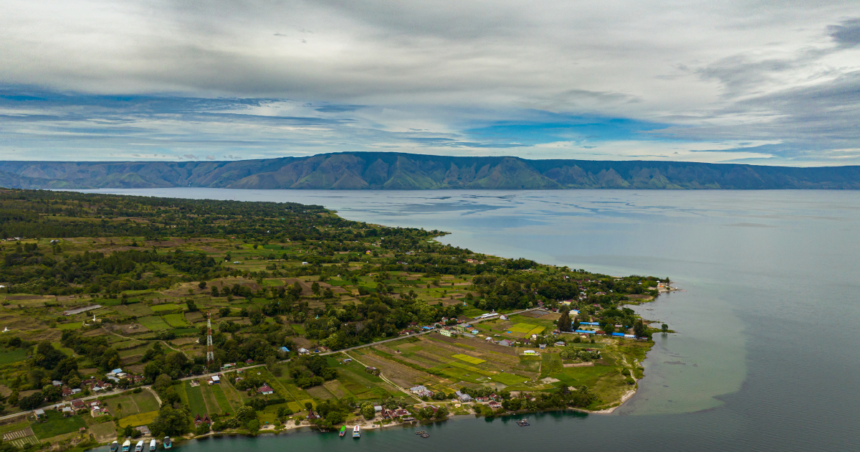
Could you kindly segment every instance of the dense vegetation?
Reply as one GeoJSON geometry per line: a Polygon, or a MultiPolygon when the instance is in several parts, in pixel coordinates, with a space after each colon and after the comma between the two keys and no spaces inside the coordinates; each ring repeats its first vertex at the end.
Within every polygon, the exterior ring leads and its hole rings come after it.
{"type": "MultiPolygon", "coordinates": [[[[79,390],[86,397],[105,374],[121,366],[128,374],[113,378],[113,388],[153,387],[162,403],[147,422],[157,435],[242,429],[255,433],[264,422],[281,421],[299,413],[320,427],[332,427],[355,415],[375,418],[374,403],[394,408],[453,399],[455,390],[478,397],[489,395],[488,376],[519,392],[537,387],[533,398],[500,391],[505,411],[589,407],[612,402],[600,397],[630,383],[630,370],[642,373],[633,361],[610,359],[596,376],[586,374],[603,392],[591,391],[584,382],[543,386],[536,377],[563,374],[562,364],[601,361],[600,352],[584,349],[578,336],[544,367],[514,354],[504,369],[477,357],[476,346],[461,344],[448,354],[457,365],[424,366],[411,358],[414,333],[442,325],[456,325],[488,311],[511,312],[544,306],[543,316],[560,307],[558,320],[525,319],[514,325],[529,334],[504,336],[533,346],[558,344],[560,337],[551,330],[574,331],[582,320],[596,322],[609,334],[617,327],[646,339],[652,332],[625,304],[657,296],[658,278],[634,276],[618,278],[564,267],[546,266],[527,259],[503,259],[437,243],[438,231],[384,227],[345,220],[320,207],[294,204],[168,199],[0,189],[0,284],[1,322],[13,331],[0,336],[0,382],[11,394],[3,400],[11,411],[29,410],[63,400],[62,390],[79,390]],[[409,335],[408,339],[360,354],[361,358],[405,367],[435,382],[435,393],[417,399],[380,377],[379,369],[352,362],[352,355],[327,352],[409,335]],[[189,386],[180,379],[224,369],[224,391],[189,386]],[[213,325],[214,363],[205,359],[208,319],[213,325]],[[237,365],[265,364],[266,372],[233,372],[237,365]],[[212,415],[212,425],[191,420],[202,411],[212,415]],[[260,394],[269,384],[274,394],[260,394]],[[623,366],[626,380],[617,373],[623,366]]],[[[423,405],[412,411],[417,419],[444,419],[452,407],[423,405]]],[[[638,357],[642,348],[632,347],[619,352],[638,357]]],[[[432,341],[416,347],[425,351],[436,348],[432,341]]]]}

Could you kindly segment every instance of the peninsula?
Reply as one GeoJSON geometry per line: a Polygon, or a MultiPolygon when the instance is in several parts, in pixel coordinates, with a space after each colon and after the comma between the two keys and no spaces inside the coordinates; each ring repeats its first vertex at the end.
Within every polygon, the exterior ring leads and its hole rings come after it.
{"type": "Polygon", "coordinates": [[[670,287],[668,279],[644,276],[615,277],[521,259],[504,259],[438,243],[443,232],[380,226],[346,220],[320,206],[280,203],[189,200],[6,189],[0,190],[0,382],[0,428],[6,447],[28,448],[47,443],[80,450],[118,440],[188,438],[216,433],[254,434],[306,426],[327,430],[360,424],[365,428],[442,419],[455,414],[495,415],[573,408],[595,412],[615,408],[635,390],[654,331],[625,304],[648,302],[670,287]]]}

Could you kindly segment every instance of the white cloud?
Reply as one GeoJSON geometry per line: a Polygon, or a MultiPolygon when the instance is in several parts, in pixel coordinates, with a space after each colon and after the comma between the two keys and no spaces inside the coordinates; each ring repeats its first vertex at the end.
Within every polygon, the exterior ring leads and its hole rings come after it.
{"type": "MultiPolygon", "coordinates": [[[[345,105],[357,107],[312,112],[329,121],[313,123],[285,122],[278,125],[238,117],[194,118],[176,112],[146,117],[124,111],[113,118],[131,123],[77,125],[74,130],[61,120],[14,130],[0,128],[4,138],[35,143],[38,136],[58,155],[63,147],[80,149],[86,146],[52,139],[89,137],[93,156],[106,145],[115,154],[125,144],[114,135],[114,144],[95,141],[101,129],[135,127],[123,132],[148,146],[161,142],[163,154],[178,155],[213,152],[259,156],[379,148],[405,151],[530,153],[532,157],[548,156],[549,147],[499,148],[440,147],[403,141],[402,135],[420,130],[435,136],[461,135],[472,124],[531,119],[532,111],[624,118],[676,126],[665,130],[690,143],[677,145],[665,141],[636,144],[651,154],[715,160],[721,156],[682,152],[705,143],[712,150],[733,149],[738,142],[780,143],[785,149],[749,154],[782,162],[814,162],[813,151],[856,146],[858,109],[842,108],[848,102],[830,98],[811,122],[804,105],[791,100],[825,91],[828,87],[858,82],[850,76],[860,70],[856,1],[744,3],[682,0],[674,3],[622,0],[595,2],[486,0],[449,2],[440,0],[294,1],[279,2],[243,1],[178,2],[163,0],[5,2],[0,19],[0,80],[7,86],[29,86],[94,94],[135,94],[203,98],[278,99],[254,104],[235,105],[219,113],[272,117],[310,116],[310,106],[345,105]],[[826,125],[820,121],[839,108],[838,121],[826,125]]],[[[41,113],[107,117],[99,105],[60,105],[41,113]]],[[[21,103],[0,106],[0,116],[40,115],[39,110],[21,103]]],[[[596,159],[628,154],[621,142],[589,149],[596,159]]]]}

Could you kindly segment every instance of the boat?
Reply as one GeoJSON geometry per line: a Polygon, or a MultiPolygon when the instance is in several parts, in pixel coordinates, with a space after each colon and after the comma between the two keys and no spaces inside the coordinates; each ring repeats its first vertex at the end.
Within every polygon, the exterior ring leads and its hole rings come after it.
{"type": "Polygon", "coordinates": [[[113,452],[117,452],[119,445],[118,441],[113,441],[110,445],[110,451],[113,452]]]}
{"type": "Polygon", "coordinates": [[[136,444],[135,448],[135,452],[142,452],[143,450],[144,445],[144,441],[142,440],[141,440],[136,444]]]}
{"type": "Polygon", "coordinates": [[[353,438],[356,439],[360,438],[361,434],[360,427],[359,425],[356,425],[353,430],[353,438]]]}
{"type": "Polygon", "coordinates": [[[346,432],[346,428],[344,424],[340,429],[339,434],[340,438],[341,437],[345,436],[346,432]]]}
{"type": "Polygon", "coordinates": [[[157,443],[155,439],[153,438],[150,442],[149,448],[149,452],[155,452],[157,447],[157,443]]]}
{"type": "Polygon", "coordinates": [[[171,449],[172,447],[172,442],[169,436],[165,436],[165,437],[163,441],[163,445],[164,449],[171,449]]]}
{"type": "Polygon", "coordinates": [[[526,420],[528,419],[524,419],[517,421],[517,423],[520,426],[530,426],[530,423],[526,420]]]}
{"type": "Polygon", "coordinates": [[[122,452],[129,452],[131,445],[131,444],[130,440],[127,439],[122,445],[122,452]]]}

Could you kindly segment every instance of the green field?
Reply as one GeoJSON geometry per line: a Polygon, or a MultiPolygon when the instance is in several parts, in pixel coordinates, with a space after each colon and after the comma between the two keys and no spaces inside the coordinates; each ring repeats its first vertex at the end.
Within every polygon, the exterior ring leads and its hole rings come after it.
{"type": "Polygon", "coordinates": [[[169,314],[163,316],[163,318],[167,324],[174,328],[184,328],[189,326],[185,319],[183,314],[177,313],[169,314]]]}
{"type": "Polygon", "coordinates": [[[157,316],[147,316],[139,319],[140,323],[147,328],[153,331],[160,331],[167,330],[171,328],[161,317],[157,316]]]}
{"type": "Polygon", "coordinates": [[[472,364],[481,364],[487,361],[485,361],[485,360],[470,356],[461,354],[454,354],[456,355],[452,355],[452,357],[469,363],[472,364]]]}
{"type": "Polygon", "coordinates": [[[11,351],[0,353],[0,365],[4,365],[26,360],[28,355],[27,350],[25,349],[16,349],[11,351]]]}
{"type": "Polygon", "coordinates": [[[150,307],[152,311],[157,312],[174,311],[178,310],[182,310],[182,306],[177,304],[162,304],[158,305],[154,305],[150,307]]]}
{"type": "Polygon", "coordinates": [[[514,333],[528,333],[537,327],[537,325],[530,324],[526,323],[519,323],[507,329],[514,333]]]}
{"type": "Polygon", "coordinates": [[[198,414],[202,415],[208,414],[207,410],[200,387],[191,387],[189,382],[186,381],[185,388],[188,398],[188,403],[191,410],[191,416],[194,417],[198,414]]]}
{"type": "Polygon", "coordinates": [[[78,329],[82,327],[82,322],[72,322],[70,323],[65,323],[59,324],[58,323],[57,328],[61,330],[65,330],[78,329]]]}
{"type": "Polygon", "coordinates": [[[500,373],[489,377],[494,381],[496,381],[506,385],[513,385],[520,384],[528,380],[528,378],[513,374],[504,373],[500,373]]]}
{"type": "Polygon", "coordinates": [[[124,427],[129,425],[133,427],[137,426],[148,425],[152,423],[156,419],[158,415],[158,411],[154,411],[150,412],[142,413],[124,418],[119,421],[120,427],[124,427]]]}
{"type": "Polygon", "coordinates": [[[211,387],[213,393],[216,401],[222,412],[227,413],[231,415],[236,414],[229,402],[225,393],[220,384],[216,384],[211,387]]]}
{"type": "Polygon", "coordinates": [[[65,417],[60,413],[54,410],[45,410],[47,420],[44,422],[33,423],[32,428],[35,435],[42,440],[64,434],[78,431],[82,427],[86,427],[86,422],[79,416],[75,416],[65,417]]]}

